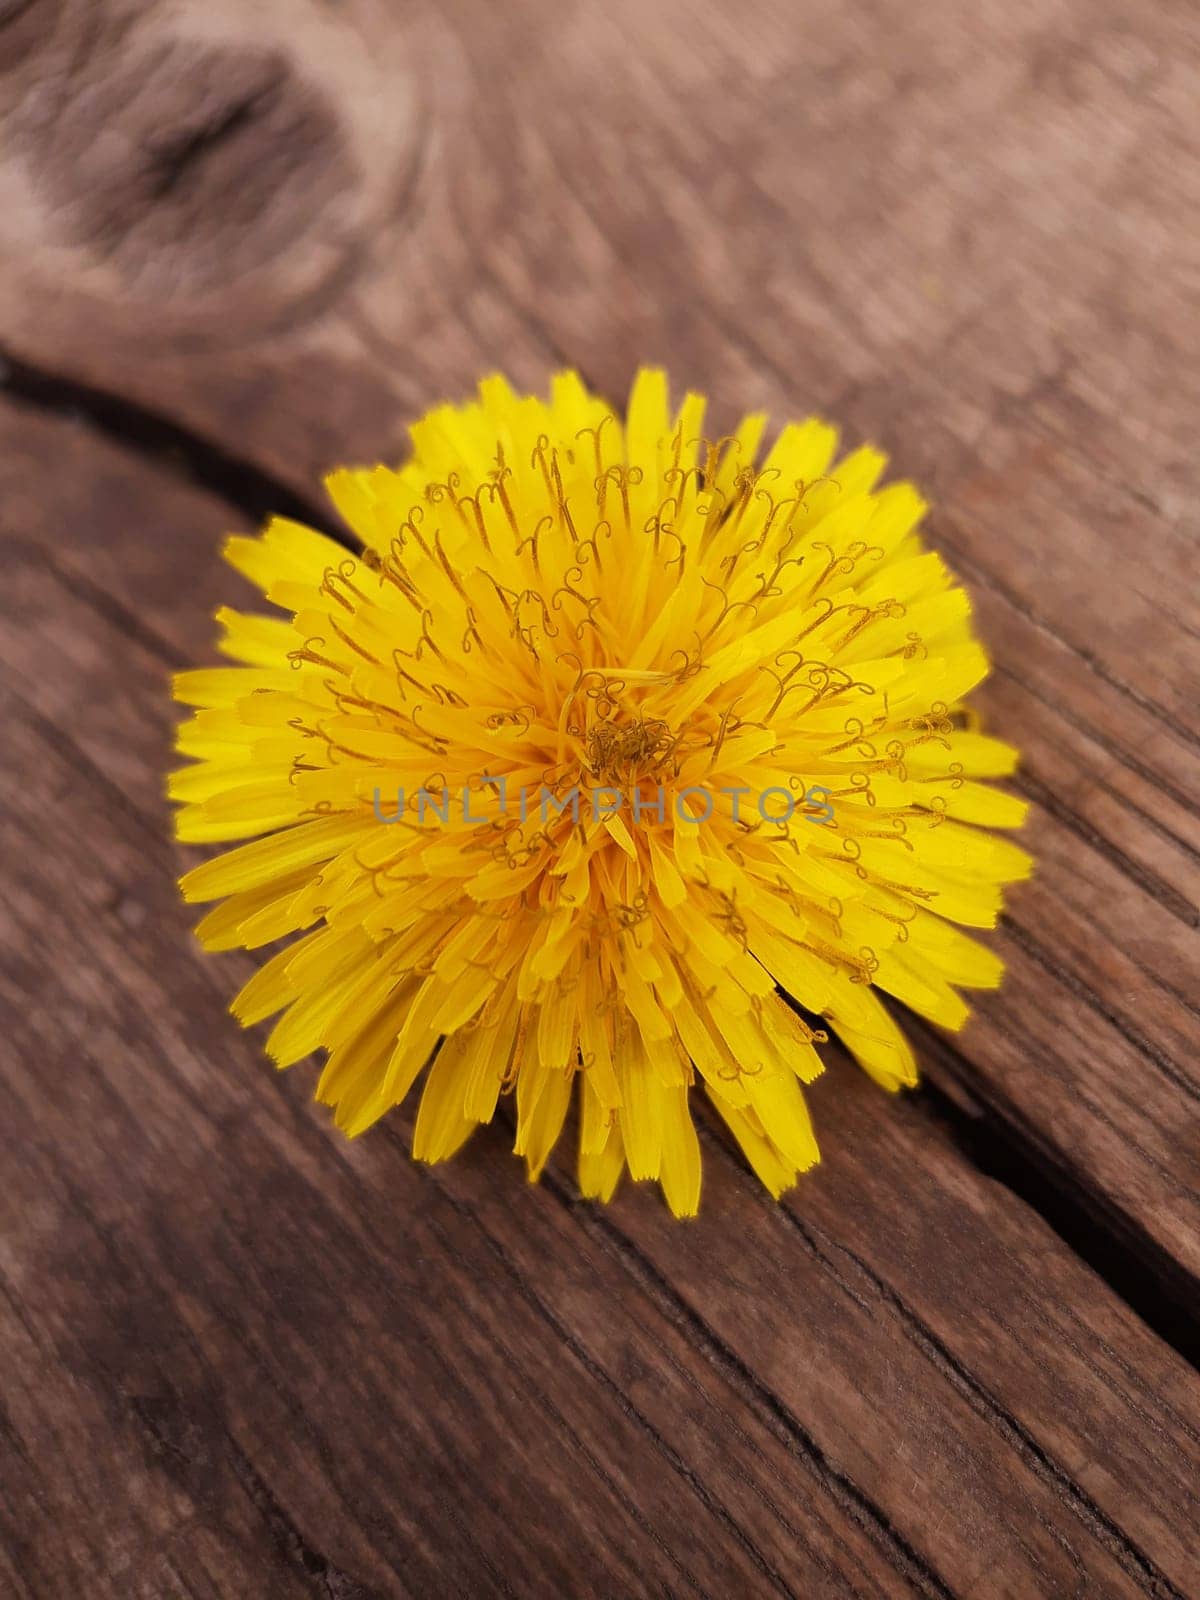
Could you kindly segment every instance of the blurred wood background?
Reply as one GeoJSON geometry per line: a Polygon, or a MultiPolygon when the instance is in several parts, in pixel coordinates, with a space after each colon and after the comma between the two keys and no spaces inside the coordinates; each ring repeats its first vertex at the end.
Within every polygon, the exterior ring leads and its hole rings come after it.
{"type": "Polygon", "coordinates": [[[0,1004],[6,1116],[0,1268],[0,1592],[38,1600],[634,1596],[1179,1597],[1200,1594],[1200,1119],[1198,581],[1200,58],[1193,5],[1039,0],[953,4],[482,0],[13,0],[0,4],[0,535],[3,539],[0,1004]],[[701,1221],[674,1225],[656,1195],[627,1186],[609,1211],[577,1202],[567,1154],[529,1189],[499,1124],[444,1170],[413,1166],[402,1115],[351,1147],[312,1103],[309,1067],[277,1077],[224,1011],[248,961],[202,957],[190,939],[162,787],[172,730],[168,671],[210,658],[211,609],[231,593],[218,539],[278,509],[330,525],[318,479],[333,464],[399,458],[408,420],[496,367],[530,387],[565,363],[617,398],[642,360],[714,396],[717,423],[748,407],[827,415],[883,447],[935,500],[931,534],[972,588],[997,667],[984,706],[996,731],[1022,745],[1038,870],[999,935],[1010,977],[954,1041],[920,1029],[925,1088],[895,1102],[835,1054],[811,1095],[825,1162],[778,1208],[710,1128],[701,1221]]]}

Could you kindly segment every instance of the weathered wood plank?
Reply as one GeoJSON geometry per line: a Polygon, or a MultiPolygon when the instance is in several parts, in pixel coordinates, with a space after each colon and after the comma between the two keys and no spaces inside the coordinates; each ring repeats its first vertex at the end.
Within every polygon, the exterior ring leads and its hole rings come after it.
{"type": "Polygon", "coordinates": [[[1183,5],[1129,19],[1114,3],[1046,7],[710,6],[413,5],[39,0],[0,15],[0,331],[12,394],[92,417],[76,428],[17,405],[0,409],[6,759],[0,1013],[17,1141],[5,1170],[0,1344],[9,1362],[0,1570],[18,1595],[668,1594],[1186,1595],[1195,1589],[1200,1409],[1194,1376],[1012,1195],[975,1172],[918,1100],[892,1103],[837,1060],[813,1094],[826,1162],[782,1211],[767,1204],[709,1131],[706,1216],[682,1230],[637,1192],[605,1214],[575,1205],[564,1165],[525,1191],[495,1129],[434,1176],[408,1164],[405,1120],[348,1150],[293,1076],[275,1079],[222,1013],[238,960],[202,961],[189,950],[159,786],[168,744],[166,670],[207,650],[211,607],[230,592],[214,551],[228,508],[177,480],[184,469],[256,510],[316,501],[319,471],[335,461],[397,455],[405,420],[493,365],[532,385],[565,360],[616,395],[642,359],[714,393],[718,426],[743,406],[823,410],[884,445],[937,499],[932,532],[971,584],[999,669],[984,698],[989,718],[1024,747],[1040,868],[1001,936],[1011,975],[953,1049],[927,1038],[925,1070],[1023,1148],[1104,1229],[1169,1264],[1182,1318],[1200,1316],[1196,935],[1200,866],[1195,424],[1200,386],[1186,292],[1194,280],[1197,52],[1183,5]],[[96,440],[97,427],[180,457],[159,469],[96,440]]]}
{"type": "Polygon", "coordinates": [[[299,1593],[318,1580],[352,1593],[712,1593],[1002,1595],[1065,1592],[1186,1595],[1195,1569],[1200,1396],[1195,1377],[1021,1203],[974,1172],[917,1106],[883,1097],[843,1059],[814,1090],[827,1159],[783,1212],[760,1195],[718,1133],[708,1132],[707,1211],[696,1227],[673,1226],[654,1196],[630,1192],[606,1215],[576,1204],[565,1158],[538,1191],[521,1185],[498,1128],[432,1175],[407,1160],[408,1119],[348,1147],[309,1101],[304,1069],[279,1078],[222,1013],[242,957],[208,959],[191,948],[174,894],[160,783],[173,718],[164,681],[170,661],[201,649],[221,579],[207,560],[228,508],[69,423],[6,406],[0,412],[0,488],[7,569],[0,660],[11,696],[4,852],[14,864],[1,940],[13,1115],[33,1133],[10,1166],[0,1233],[10,1241],[2,1340],[13,1370],[10,1537],[33,1593],[127,1593],[126,1580],[146,1592],[299,1593]]]}

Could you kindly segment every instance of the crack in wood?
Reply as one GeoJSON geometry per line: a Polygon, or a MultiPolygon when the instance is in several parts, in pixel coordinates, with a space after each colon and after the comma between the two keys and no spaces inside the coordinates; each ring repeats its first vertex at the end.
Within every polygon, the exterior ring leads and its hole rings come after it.
{"type": "Polygon", "coordinates": [[[1200,1281],[1153,1239],[1126,1210],[1091,1184],[1084,1172],[1057,1161],[1031,1128],[1007,1115],[994,1092],[981,1082],[978,1070],[945,1039],[915,1018],[909,1024],[923,1039],[939,1067],[978,1109],[966,1110],[960,1100],[927,1074],[911,1100],[944,1129],[957,1150],[978,1172],[1000,1184],[1034,1212],[1152,1331],[1200,1373],[1200,1281]]]}
{"type": "Polygon", "coordinates": [[[66,376],[37,369],[0,347],[0,393],[23,405],[68,418],[82,418],[103,437],[223,499],[246,520],[258,524],[275,514],[301,521],[348,545],[347,535],[316,501],[308,499],[280,478],[196,432],[174,418],[121,395],[66,376]]]}

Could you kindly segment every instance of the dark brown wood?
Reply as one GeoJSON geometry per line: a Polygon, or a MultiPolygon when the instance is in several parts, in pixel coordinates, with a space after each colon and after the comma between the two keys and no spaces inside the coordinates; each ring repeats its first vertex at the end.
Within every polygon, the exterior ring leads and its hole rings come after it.
{"type": "Polygon", "coordinates": [[[1186,295],[1194,280],[1195,47],[1182,6],[1127,19],[1117,7],[767,7],[339,4],[254,7],[39,0],[0,12],[0,335],[9,395],[0,404],[0,669],[4,734],[0,1011],[10,1132],[1,1199],[0,1587],[32,1597],[576,1595],[1185,1596],[1200,1592],[1200,1384],[1184,1355],[1200,1348],[1196,931],[1200,856],[1194,432],[1200,406],[1186,295]],[[408,1161],[406,1115],[348,1146],[310,1102],[311,1068],[276,1076],[224,1013],[243,958],[204,958],[191,943],[162,788],[172,729],[167,673],[208,653],[212,610],[236,582],[215,558],[220,534],[268,509],[317,508],[323,467],[402,454],[405,422],[495,365],[532,385],[565,360],[616,394],[645,359],[713,392],[719,423],[747,405],[824,412],[884,446],[936,499],[932,533],[970,583],[998,669],[984,696],[989,721],[1023,748],[1039,869],[999,937],[1011,972],[960,1038],[921,1037],[929,1090],[895,1102],[837,1057],[812,1094],[825,1160],[782,1208],[765,1199],[717,1130],[705,1127],[705,1214],[687,1227],[632,1189],[605,1212],[577,1202],[566,1155],[530,1190],[496,1126],[433,1173],[408,1161]]]}

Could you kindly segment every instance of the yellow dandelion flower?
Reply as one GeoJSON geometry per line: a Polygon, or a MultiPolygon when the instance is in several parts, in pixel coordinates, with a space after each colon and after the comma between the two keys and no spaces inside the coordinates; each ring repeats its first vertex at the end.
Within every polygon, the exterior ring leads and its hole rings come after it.
{"type": "Polygon", "coordinates": [[[230,665],[179,673],[174,695],[194,710],[177,742],[190,764],[170,778],[181,841],[247,841],[185,874],[188,901],[221,901],[197,927],[208,949],[257,948],[291,938],[248,981],[231,1008],[245,1026],[276,1015],[266,1048],[279,1067],[325,1051],[317,1093],[349,1135],[361,1133],[425,1077],[412,1142],[417,1159],[443,1160],[514,1091],[517,1149],[536,1180],[578,1094],[579,1182],[584,1195],[609,1199],[622,1171],[659,1182],[677,1216],[697,1212],[701,1163],[690,1098],[701,1087],[775,1197],[819,1156],[801,1087],[822,1071],[815,1021],[822,1017],[885,1088],[915,1083],[914,1055],[878,991],[953,1030],[968,1014],[959,989],[997,985],[1002,963],[963,930],[995,925],[1005,884],[1028,875],[1028,855],[989,829],[1019,826],[1025,805],[981,781],[1012,772],[1015,750],[980,732],[965,699],[989,671],[964,590],[916,532],[926,506],[909,483],[877,488],[885,458],[866,447],[836,460],[837,433],[819,419],[786,426],[757,467],[761,415],[715,443],[703,439],[704,398],[689,393],[673,414],[663,373],[641,371],[623,420],[569,371],[554,378],[548,404],[489,377],[472,404],[434,408],[412,429],[413,455],[403,468],[335,471],[328,492],[362,546],[356,555],[309,528],[277,518],[259,538],[231,537],[225,553],[279,613],[217,612],[230,665]]]}

